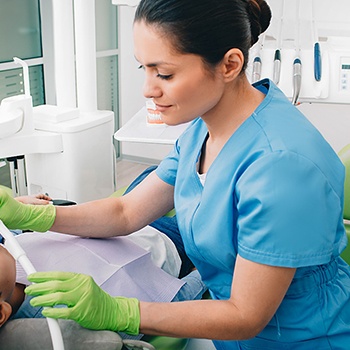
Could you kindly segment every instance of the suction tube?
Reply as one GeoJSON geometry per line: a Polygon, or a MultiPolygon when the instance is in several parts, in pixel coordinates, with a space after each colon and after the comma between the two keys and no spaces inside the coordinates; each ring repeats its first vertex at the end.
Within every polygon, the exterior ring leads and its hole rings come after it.
{"type": "MultiPolygon", "coordinates": [[[[14,258],[19,262],[27,274],[28,275],[32,273],[37,272],[34,267],[24,251],[18,242],[10,231],[6,227],[0,219],[0,233],[4,238],[6,243],[5,245],[14,258]]],[[[60,328],[57,320],[51,318],[47,318],[47,320],[54,350],[64,350],[64,345],[62,336],[60,328]]]]}

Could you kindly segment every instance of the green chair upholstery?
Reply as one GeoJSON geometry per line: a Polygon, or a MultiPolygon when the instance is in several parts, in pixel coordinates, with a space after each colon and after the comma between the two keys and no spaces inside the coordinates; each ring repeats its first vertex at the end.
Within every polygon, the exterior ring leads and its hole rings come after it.
{"type": "Polygon", "coordinates": [[[176,338],[161,336],[149,336],[145,335],[142,339],[143,340],[155,347],[155,349],[160,350],[185,350],[188,344],[189,340],[189,339],[176,338]]]}
{"type": "MultiPolygon", "coordinates": [[[[346,171],[345,175],[344,192],[344,208],[343,215],[344,223],[349,243],[350,241],[350,143],[344,147],[344,148],[340,150],[338,154],[345,167],[345,171],[346,171]]],[[[350,244],[348,244],[346,248],[341,255],[344,260],[350,265],[350,244]]]]}

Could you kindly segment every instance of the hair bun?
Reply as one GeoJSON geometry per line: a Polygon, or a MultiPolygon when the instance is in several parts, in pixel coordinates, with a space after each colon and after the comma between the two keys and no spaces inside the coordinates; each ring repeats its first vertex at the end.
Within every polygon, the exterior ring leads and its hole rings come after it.
{"type": "Polygon", "coordinates": [[[251,26],[250,24],[251,30],[251,45],[255,44],[258,40],[260,34],[266,31],[270,23],[271,17],[272,16],[270,6],[263,0],[248,0],[248,12],[250,20],[251,26]]]}

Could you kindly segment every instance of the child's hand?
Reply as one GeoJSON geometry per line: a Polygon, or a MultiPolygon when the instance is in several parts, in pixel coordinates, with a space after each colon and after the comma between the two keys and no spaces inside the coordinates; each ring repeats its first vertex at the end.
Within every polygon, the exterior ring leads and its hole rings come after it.
{"type": "Polygon", "coordinates": [[[24,204],[43,205],[46,205],[50,203],[51,199],[50,197],[44,194],[38,194],[36,195],[24,196],[16,197],[15,199],[19,202],[23,203],[24,204]]]}

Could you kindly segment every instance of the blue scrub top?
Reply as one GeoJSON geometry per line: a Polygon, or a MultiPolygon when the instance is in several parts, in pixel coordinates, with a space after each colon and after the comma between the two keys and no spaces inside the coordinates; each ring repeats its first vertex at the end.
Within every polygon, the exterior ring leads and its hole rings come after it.
{"type": "MultiPolygon", "coordinates": [[[[320,308],[331,314],[345,306],[350,316],[350,286],[349,268],[338,256],[347,244],[342,216],[343,208],[344,167],[331,147],[317,130],[270,80],[265,79],[253,85],[267,96],[254,112],[232,135],[210,167],[204,187],[197,176],[197,164],[208,133],[207,127],[201,118],[197,118],[177,141],[173,150],[161,163],[156,171],[159,177],[167,183],[175,186],[175,206],[179,227],[187,253],[200,273],[214,299],[229,299],[231,290],[232,278],[237,254],[251,261],[274,266],[295,267],[297,271],[290,289],[275,316],[263,332],[253,340],[239,343],[241,347],[245,344],[251,349],[268,349],[274,346],[259,341],[285,342],[294,344],[303,341],[303,349],[307,349],[304,342],[312,338],[326,339],[330,333],[344,333],[341,326],[334,326],[333,317],[320,315],[320,308]],[[331,294],[343,289],[343,294],[332,304],[319,306],[321,296],[316,294],[317,314],[315,310],[302,314],[315,296],[313,288],[321,283],[328,283],[332,279],[339,279],[336,291],[330,287],[322,297],[329,302],[331,294]],[[295,299],[294,292],[307,289],[307,293],[295,299]],[[307,279],[310,275],[314,276],[312,282],[307,279]],[[338,277],[341,269],[342,277],[338,277]]],[[[346,340],[350,341],[350,317],[349,315],[345,323],[346,340]]],[[[232,349],[233,342],[216,343],[218,349],[232,349]]],[[[321,343],[317,343],[318,349],[323,348],[321,343]]]]}

